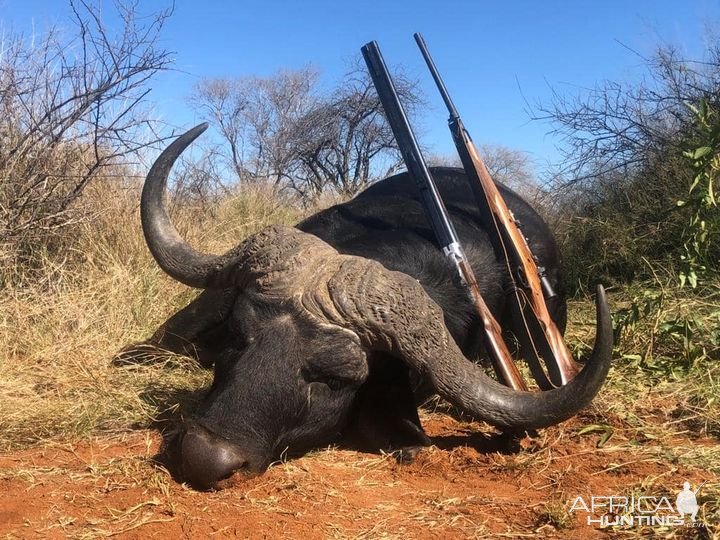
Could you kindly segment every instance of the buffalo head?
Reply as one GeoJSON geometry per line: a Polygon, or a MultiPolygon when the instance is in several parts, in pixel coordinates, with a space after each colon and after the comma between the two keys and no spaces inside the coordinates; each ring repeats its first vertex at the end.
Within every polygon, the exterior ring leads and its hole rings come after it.
{"type": "Polygon", "coordinates": [[[431,299],[417,280],[404,273],[391,271],[372,259],[342,254],[317,237],[291,227],[272,226],[252,236],[221,257],[198,253],[181,238],[167,216],[163,200],[168,174],[177,157],[207,126],[201,125],[182,135],[161,154],[149,173],[142,193],[142,223],[148,246],[165,273],[185,284],[197,288],[230,291],[223,322],[229,335],[214,357],[214,381],[203,402],[184,426],[178,447],[183,475],[196,486],[207,487],[236,471],[260,472],[285,449],[307,448],[327,441],[344,427],[356,399],[369,377],[371,360],[399,365],[428,382],[434,391],[470,415],[502,428],[537,428],[559,423],[587,405],[599,390],[609,369],[612,344],[610,318],[603,290],[599,290],[597,305],[598,331],[593,354],[579,375],[566,386],[542,393],[516,392],[490,379],[481,367],[465,358],[447,329],[441,308],[431,299]]]}

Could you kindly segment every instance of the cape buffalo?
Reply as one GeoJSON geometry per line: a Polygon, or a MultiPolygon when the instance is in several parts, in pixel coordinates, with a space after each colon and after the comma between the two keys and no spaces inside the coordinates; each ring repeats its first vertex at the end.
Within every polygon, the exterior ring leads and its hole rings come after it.
{"type": "MultiPolygon", "coordinates": [[[[285,450],[300,451],[328,443],[341,432],[358,431],[377,449],[415,449],[430,444],[418,418],[416,403],[420,396],[435,392],[470,415],[503,429],[530,429],[560,423],[587,405],[602,386],[610,365],[612,338],[609,311],[601,288],[597,300],[597,335],[593,353],[578,376],[567,385],[547,392],[516,392],[494,381],[476,361],[483,355],[478,319],[466,295],[435,243],[411,178],[405,172],[376,183],[350,201],[315,214],[294,227],[269,226],[221,256],[199,253],[181,238],[166,213],[164,195],[168,174],[178,156],[208,126],[200,125],[181,136],[162,153],[149,172],[142,195],[141,214],[146,243],[160,267],[177,281],[204,290],[197,299],[169,319],[147,342],[153,346],[197,357],[204,364],[214,366],[214,382],[192,417],[184,421],[177,445],[182,476],[196,487],[207,488],[236,471],[261,472],[285,450]]],[[[434,176],[479,281],[481,293],[501,324],[510,325],[504,298],[506,277],[489,242],[462,169],[436,168],[434,176]]],[[[536,212],[515,193],[500,185],[503,196],[521,224],[533,251],[560,297],[550,307],[555,321],[564,330],[566,308],[559,275],[559,253],[551,232],[536,212]]]]}

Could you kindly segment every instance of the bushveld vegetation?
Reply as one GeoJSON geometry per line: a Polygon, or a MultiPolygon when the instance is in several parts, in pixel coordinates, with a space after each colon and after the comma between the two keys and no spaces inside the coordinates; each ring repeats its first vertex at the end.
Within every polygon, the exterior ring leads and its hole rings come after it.
{"type": "MultiPolygon", "coordinates": [[[[53,32],[32,47],[23,36],[10,37],[0,60],[0,345],[0,450],[7,451],[57,441],[77,440],[150,426],[191,403],[210,376],[187,359],[169,356],[160,364],[122,368],[110,366],[112,355],[130,343],[147,338],[162,321],[196,294],[161,274],[144,245],[138,214],[143,159],[149,146],[164,139],[144,117],[146,83],[172,60],[156,43],[166,12],[140,25],[132,9],[120,9],[124,27],[119,40],[109,39],[93,7],[75,3],[77,36],[89,56],[69,57],[64,42],[53,32]]],[[[534,191],[561,240],[568,279],[573,291],[568,341],[578,352],[591,345],[592,304],[584,295],[596,281],[608,284],[617,338],[616,361],[607,386],[580,425],[569,428],[576,437],[598,437],[598,446],[618,445],[643,459],[664,459],[720,474],[720,211],[717,203],[720,166],[720,44],[714,44],[701,63],[682,59],[665,47],[649,60],[647,81],[631,87],[610,82],[577,99],[561,96],[538,115],[551,119],[566,138],[568,155],[552,186],[534,191]],[[675,443],[680,438],[702,441],[689,455],[675,443]]],[[[177,174],[170,205],[181,233],[200,249],[219,253],[271,222],[291,224],[320,207],[350,195],[398,166],[397,154],[367,78],[355,69],[344,84],[326,96],[315,94],[316,73],[306,70],[265,79],[219,80],[201,82],[190,102],[221,130],[222,143],[205,149],[200,160],[184,163],[177,174]]],[[[514,153],[495,152],[494,171],[520,171],[527,189],[527,165],[514,153]]],[[[412,82],[404,81],[403,92],[412,103],[422,103],[412,82]]],[[[705,504],[707,522],[720,523],[720,507],[705,504]]],[[[709,486],[700,503],[711,501],[718,490],[709,486]]],[[[548,516],[561,524],[563,515],[548,516]]]]}

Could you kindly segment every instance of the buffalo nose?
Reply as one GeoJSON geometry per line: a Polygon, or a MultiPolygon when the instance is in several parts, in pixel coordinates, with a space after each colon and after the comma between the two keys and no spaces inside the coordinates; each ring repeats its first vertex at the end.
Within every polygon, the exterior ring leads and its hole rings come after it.
{"type": "Polygon", "coordinates": [[[236,471],[247,466],[248,462],[238,447],[227,440],[214,434],[198,424],[190,423],[187,427],[181,443],[180,454],[183,478],[196,488],[205,489],[213,487],[216,482],[230,476],[236,471]]]}

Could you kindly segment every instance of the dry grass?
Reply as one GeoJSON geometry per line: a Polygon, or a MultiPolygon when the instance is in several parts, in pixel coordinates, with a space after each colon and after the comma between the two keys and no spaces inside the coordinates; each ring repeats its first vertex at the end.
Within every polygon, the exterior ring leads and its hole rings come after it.
{"type": "MultiPolygon", "coordinates": [[[[196,293],[164,276],[150,256],[141,233],[138,208],[139,194],[137,186],[125,187],[105,185],[87,194],[85,203],[98,209],[93,219],[77,225],[61,256],[44,258],[31,283],[0,291],[0,449],[18,448],[50,439],[78,439],[93,433],[117,433],[135,426],[147,426],[167,408],[174,407],[192,390],[205,384],[209,376],[185,359],[169,357],[164,364],[120,370],[109,365],[113,354],[128,344],[148,337],[172,312],[188,302],[196,293]]],[[[214,209],[185,208],[175,216],[180,231],[199,249],[220,253],[269,223],[295,223],[303,213],[261,187],[246,190],[214,209]]]]}

